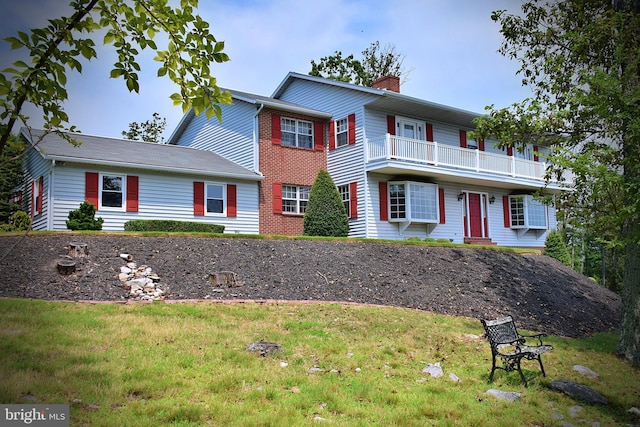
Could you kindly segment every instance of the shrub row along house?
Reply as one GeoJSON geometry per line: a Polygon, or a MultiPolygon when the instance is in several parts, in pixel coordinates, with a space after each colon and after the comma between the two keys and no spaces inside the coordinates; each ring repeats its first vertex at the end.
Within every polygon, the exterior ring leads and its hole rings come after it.
{"type": "MultiPolygon", "coordinates": [[[[310,189],[319,170],[326,168],[339,189],[350,221],[350,237],[401,239],[412,237],[444,238],[459,242],[543,248],[547,232],[556,228],[556,207],[537,201],[532,194],[544,186],[547,147],[527,146],[523,153],[495,148],[493,143],[468,139],[476,114],[400,94],[398,77],[383,77],[371,88],[290,72],[270,98],[232,90],[233,104],[222,106],[223,122],[187,112],[165,145],[81,135],[74,135],[83,143],[75,148],[57,136],[49,135],[29,152],[25,166],[29,182],[24,190],[36,230],[63,230],[68,213],[86,199],[97,207],[97,214],[104,219],[104,230],[122,230],[125,222],[134,219],[169,219],[208,222],[224,225],[226,233],[248,233],[300,235],[310,189]]],[[[544,191],[552,196],[569,188],[566,182],[550,181],[544,191]]],[[[39,134],[22,131],[22,135],[30,142],[39,134]]]]}

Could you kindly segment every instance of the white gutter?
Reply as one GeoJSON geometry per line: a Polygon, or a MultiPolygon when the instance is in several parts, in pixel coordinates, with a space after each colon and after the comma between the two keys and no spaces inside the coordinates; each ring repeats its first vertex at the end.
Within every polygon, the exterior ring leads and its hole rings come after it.
{"type": "Polygon", "coordinates": [[[119,162],[100,160],[93,160],[88,161],[72,157],[53,155],[49,155],[48,157],[53,160],[68,162],[77,164],[105,166],[143,170],[166,172],[176,173],[182,175],[189,174],[194,174],[203,176],[207,176],[229,178],[241,180],[256,181],[260,181],[264,179],[264,177],[259,175],[251,176],[243,174],[216,172],[211,172],[200,170],[189,169],[173,167],[161,167],[150,165],[140,165],[139,163],[119,162]]]}
{"type": "Polygon", "coordinates": [[[260,107],[257,110],[254,116],[253,131],[254,155],[253,154],[254,160],[254,166],[253,168],[254,172],[258,173],[262,175],[259,170],[259,121],[258,117],[260,112],[264,109],[264,103],[260,103],[260,107]]]}

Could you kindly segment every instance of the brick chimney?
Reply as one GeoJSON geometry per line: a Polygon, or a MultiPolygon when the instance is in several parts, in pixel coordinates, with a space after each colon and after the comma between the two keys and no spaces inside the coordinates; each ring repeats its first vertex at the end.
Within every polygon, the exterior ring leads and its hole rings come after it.
{"type": "Polygon", "coordinates": [[[400,93],[400,78],[397,76],[387,75],[389,76],[384,76],[380,78],[373,82],[372,87],[379,89],[384,89],[398,93],[400,93]]]}

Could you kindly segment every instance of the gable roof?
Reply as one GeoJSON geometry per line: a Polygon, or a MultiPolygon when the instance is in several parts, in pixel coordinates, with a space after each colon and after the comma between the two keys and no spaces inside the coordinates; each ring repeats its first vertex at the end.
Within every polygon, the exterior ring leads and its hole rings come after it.
{"type": "MultiPolygon", "coordinates": [[[[262,176],[231,161],[213,152],[191,148],[157,143],[135,141],[73,133],[67,133],[82,143],[77,148],[54,132],[44,136],[42,140],[33,147],[37,151],[47,160],[51,160],[100,166],[107,166],[138,169],[185,174],[191,174],[256,181],[263,180],[262,176]]],[[[23,127],[20,134],[32,145],[46,132],[42,130],[29,130],[23,127]]]]}
{"type": "Polygon", "coordinates": [[[431,120],[454,124],[464,128],[474,128],[473,119],[482,114],[428,101],[387,90],[367,87],[299,73],[290,72],[272,94],[272,98],[280,98],[294,81],[298,80],[310,82],[316,84],[323,84],[370,94],[375,96],[374,100],[365,105],[369,108],[411,117],[427,117],[431,120]]]}
{"type": "MultiPolygon", "coordinates": [[[[256,105],[257,108],[262,106],[284,111],[328,120],[333,116],[329,113],[310,108],[297,104],[273,98],[235,90],[227,89],[222,89],[231,93],[233,99],[256,105]]],[[[167,144],[176,144],[178,140],[188,125],[196,115],[191,107],[188,112],[184,115],[176,128],[169,138],[167,144]]],[[[224,121],[224,112],[222,118],[224,121]]]]}

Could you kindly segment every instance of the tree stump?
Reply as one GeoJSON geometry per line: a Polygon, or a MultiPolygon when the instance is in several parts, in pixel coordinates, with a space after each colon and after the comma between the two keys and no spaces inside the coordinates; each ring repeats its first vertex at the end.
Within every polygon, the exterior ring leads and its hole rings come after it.
{"type": "Polygon", "coordinates": [[[234,272],[228,271],[223,271],[210,274],[210,281],[213,287],[229,287],[229,288],[237,286],[236,281],[236,276],[234,272]]]}
{"type": "Polygon", "coordinates": [[[64,259],[57,262],[57,269],[60,274],[65,275],[69,275],[75,272],[76,270],[76,262],[70,259],[64,259]]]}
{"type": "Polygon", "coordinates": [[[74,258],[84,257],[88,255],[88,248],[87,244],[76,242],[71,242],[69,245],[69,256],[70,256],[74,258]]]}

